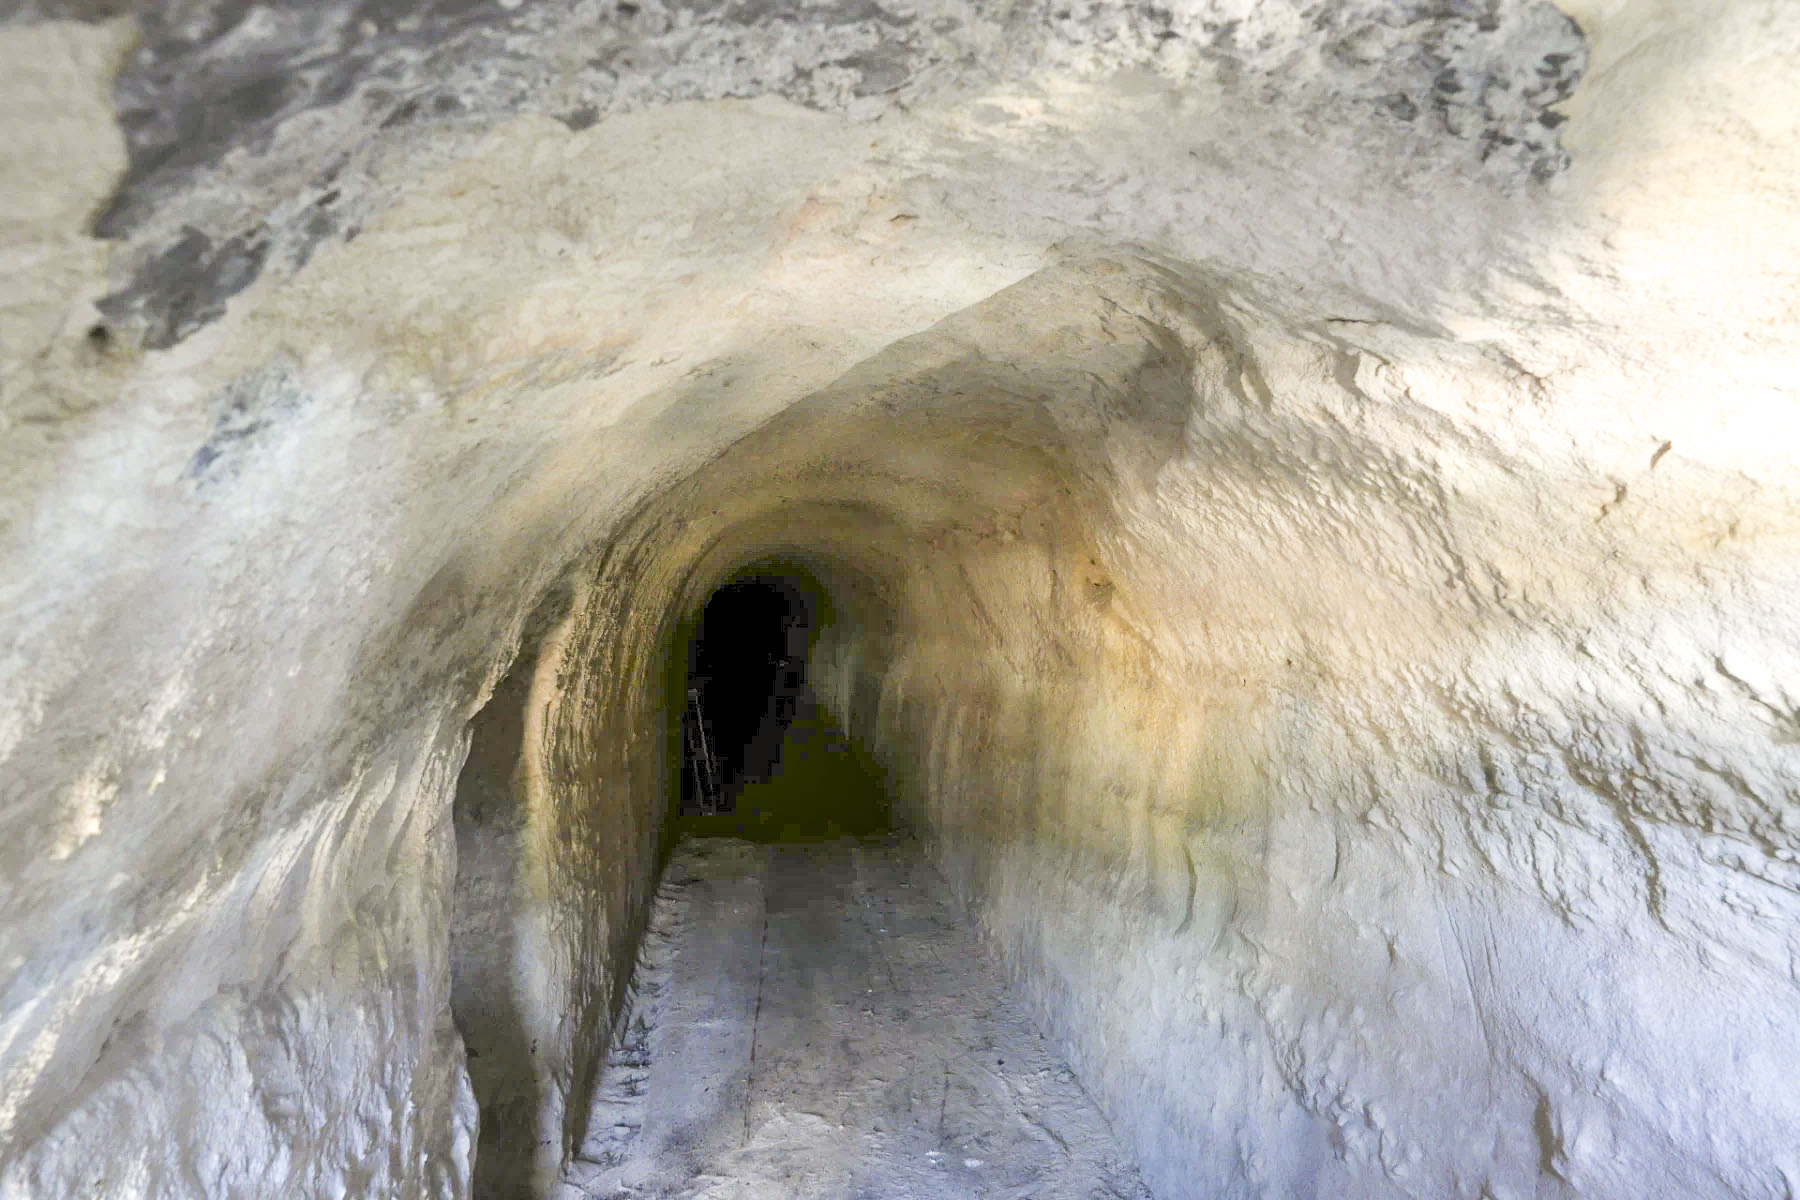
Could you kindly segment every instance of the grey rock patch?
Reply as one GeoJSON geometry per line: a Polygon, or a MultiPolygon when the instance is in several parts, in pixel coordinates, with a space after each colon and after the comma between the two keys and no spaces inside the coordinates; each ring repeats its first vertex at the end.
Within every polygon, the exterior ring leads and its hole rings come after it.
{"type": "Polygon", "coordinates": [[[224,314],[226,301],[249,285],[261,271],[268,251],[267,235],[260,231],[232,237],[218,246],[200,229],[186,228],[178,240],[145,262],[127,287],[99,301],[101,314],[116,322],[136,322],[142,327],[142,344],[149,349],[167,349],[224,314]]]}
{"type": "Polygon", "coordinates": [[[599,111],[594,105],[584,105],[572,111],[558,117],[572,132],[580,132],[595,125],[599,119],[599,111]]]}
{"type": "Polygon", "coordinates": [[[34,24],[43,22],[68,20],[95,23],[124,15],[133,9],[136,0],[0,0],[0,26],[34,24]]]}
{"type": "Polygon", "coordinates": [[[242,464],[243,454],[261,435],[285,422],[306,405],[310,394],[300,385],[294,365],[286,359],[278,359],[270,365],[223,388],[212,400],[212,427],[207,438],[188,463],[183,476],[204,485],[235,475],[242,464]]]}
{"type": "MultiPolygon", "coordinates": [[[[1051,67],[1090,77],[1137,68],[1249,90],[1328,136],[1364,129],[1383,149],[1486,172],[1502,188],[1552,177],[1567,164],[1553,107],[1571,93],[1586,62],[1580,29],[1544,0],[1360,0],[1356,2],[1197,0],[1177,6],[942,0],[905,8],[858,0],[800,8],[757,0],[519,0],[275,0],[151,0],[139,15],[144,40],[117,80],[116,98],[130,166],[94,231],[129,243],[115,264],[116,290],[101,307],[111,316],[141,322],[143,345],[165,349],[224,313],[226,302],[266,268],[299,268],[321,241],[347,236],[382,200],[370,163],[387,149],[432,146],[449,154],[507,115],[541,111],[579,132],[611,115],[680,101],[779,96],[808,107],[866,118],[947,87],[1028,79],[1051,67]]],[[[64,0],[59,10],[112,8],[120,0],[64,0]]]]}

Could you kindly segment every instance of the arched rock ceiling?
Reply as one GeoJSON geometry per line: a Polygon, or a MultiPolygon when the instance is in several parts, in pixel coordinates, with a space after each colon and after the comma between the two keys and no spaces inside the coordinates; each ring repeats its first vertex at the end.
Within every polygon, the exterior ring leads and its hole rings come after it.
{"type": "Polygon", "coordinates": [[[546,1176],[572,1142],[647,890],[665,795],[661,655],[712,583],[770,554],[809,564],[842,602],[814,666],[827,699],[890,761],[905,810],[1164,1194],[1535,1195],[1781,1195],[1793,1186],[1796,945],[1796,417],[1800,23],[1784,3],[1190,3],[1162,7],[557,4],[72,4],[0,3],[0,879],[0,1195],[463,1194],[476,1111],[448,1006],[452,793],[472,718],[522,651],[529,670],[515,870],[493,900],[517,932],[546,1176]]]}

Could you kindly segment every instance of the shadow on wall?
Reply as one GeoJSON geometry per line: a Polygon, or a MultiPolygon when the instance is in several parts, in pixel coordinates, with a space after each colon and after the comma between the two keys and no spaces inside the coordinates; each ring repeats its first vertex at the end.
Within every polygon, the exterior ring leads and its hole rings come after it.
{"type": "Polygon", "coordinates": [[[525,1200],[531,1196],[541,1091],[533,1043],[519,1002],[516,935],[519,888],[516,876],[524,856],[527,815],[517,777],[523,746],[527,705],[543,637],[563,619],[571,602],[568,592],[557,589],[543,602],[528,625],[521,653],[481,711],[470,721],[470,746],[452,803],[457,855],[450,945],[452,1013],[466,1048],[469,1075],[480,1115],[472,1194],[480,1200],[525,1200]]]}

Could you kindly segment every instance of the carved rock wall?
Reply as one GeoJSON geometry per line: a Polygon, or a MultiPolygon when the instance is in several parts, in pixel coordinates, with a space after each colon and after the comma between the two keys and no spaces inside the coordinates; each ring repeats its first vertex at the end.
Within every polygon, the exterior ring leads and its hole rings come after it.
{"type": "Polygon", "coordinates": [[[575,1141],[653,877],[669,768],[670,654],[711,587],[757,561],[808,570],[832,597],[814,675],[836,710],[886,761],[902,806],[1161,1193],[1506,1196],[1791,1193],[1800,911],[1795,364],[1800,24],[1780,2],[1261,6],[1212,1],[1162,9],[706,11],[627,5],[0,6],[0,920],[0,1196],[465,1195],[492,1140],[541,1184],[575,1141]]]}

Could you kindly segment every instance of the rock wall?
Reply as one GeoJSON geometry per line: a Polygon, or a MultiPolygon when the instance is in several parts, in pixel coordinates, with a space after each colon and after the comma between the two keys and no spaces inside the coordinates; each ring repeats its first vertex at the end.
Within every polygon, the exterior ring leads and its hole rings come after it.
{"type": "Polygon", "coordinates": [[[1661,538],[1615,542],[1602,509],[1542,505],[1541,456],[1509,457],[1437,407],[1512,392],[1504,372],[1422,338],[1377,366],[1361,337],[1349,343],[1229,290],[1172,298],[1159,271],[1150,298],[1103,285],[1109,316],[1070,339],[1094,386],[1048,388],[1043,402],[1079,446],[1112,443],[1103,503],[1069,523],[1040,501],[1012,511],[995,531],[941,540],[910,565],[898,638],[870,653],[849,633],[833,649],[833,698],[904,783],[915,821],[1164,1195],[1628,1195],[1654,1177],[1674,1195],[1781,1195],[1794,1169],[1782,1149],[1800,1117],[1786,1088],[1795,964],[1792,706],[1763,662],[1783,659],[1784,585],[1734,581],[1729,598],[1694,575],[1695,514],[1664,510],[1661,538]],[[1143,314],[1146,357],[1191,386],[1181,436],[1147,447],[1141,403],[1160,390],[1141,374],[1099,383],[1094,353],[1121,312],[1143,314]],[[1430,382],[1439,354],[1459,361],[1447,391],[1430,382]]]}
{"type": "Polygon", "coordinates": [[[1800,581],[1792,263],[1800,259],[1799,23],[1784,3],[1237,4],[845,10],[794,24],[772,10],[681,13],[654,5],[148,6],[0,4],[0,948],[0,1196],[463,1195],[498,1163],[540,1188],[576,1140],[653,875],[668,789],[671,655],[711,588],[754,563],[804,569],[831,593],[814,680],[886,763],[902,806],[1163,1195],[1521,1196],[1792,1193],[1800,942],[1800,716],[1792,598],[1800,581]]]}

